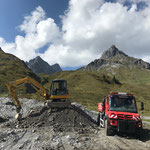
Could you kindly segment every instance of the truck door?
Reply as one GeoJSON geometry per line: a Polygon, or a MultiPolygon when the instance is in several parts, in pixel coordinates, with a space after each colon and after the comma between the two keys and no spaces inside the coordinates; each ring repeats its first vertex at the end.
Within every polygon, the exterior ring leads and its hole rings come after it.
{"type": "Polygon", "coordinates": [[[105,101],[105,107],[106,105],[105,114],[108,115],[109,111],[109,97],[107,97],[105,101]]]}

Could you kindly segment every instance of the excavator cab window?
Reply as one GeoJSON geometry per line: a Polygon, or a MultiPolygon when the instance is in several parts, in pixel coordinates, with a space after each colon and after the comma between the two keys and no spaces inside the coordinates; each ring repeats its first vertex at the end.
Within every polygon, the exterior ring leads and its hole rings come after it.
{"type": "Polygon", "coordinates": [[[68,93],[67,86],[67,82],[64,80],[53,80],[51,85],[50,92],[51,90],[51,95],[64,95],[68,93]]]}

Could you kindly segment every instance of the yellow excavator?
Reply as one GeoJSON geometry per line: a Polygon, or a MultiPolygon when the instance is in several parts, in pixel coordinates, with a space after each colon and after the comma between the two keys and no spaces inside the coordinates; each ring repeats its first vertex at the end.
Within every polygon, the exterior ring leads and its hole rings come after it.
{"type": "Polygon", "coordinates": [[[15,90],[17,86],[24,84],[30,84],[44,99],[46,105],[52,108],[55,107],[67,107],[71,105],[71,103],[69,99],[69,95],[67,87],[67,82],[66,80],[58,79],[52,80],[50,87],[50,95],[48,92],[39,82],[34,79],[30,77],[26,77],[21,79],[20,79],[13,82],[10,82],[6,84],[8,88],[10,97],[11,97],[13,102],[16,107],[17,114],[16,114],[15,118],[19,120],[22,117],[20,111],[22,109],[21,104],[16,94],[15,90]]]}

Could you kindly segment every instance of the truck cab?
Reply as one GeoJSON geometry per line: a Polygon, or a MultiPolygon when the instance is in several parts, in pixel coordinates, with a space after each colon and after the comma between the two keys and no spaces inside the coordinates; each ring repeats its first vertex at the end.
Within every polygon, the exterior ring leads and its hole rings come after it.
{"type": "Polygon", "coordinates": [[[102,103],[98,103],[98,110],[99,112],[97,121],[100,126],[100,127],[104,127],[106,132],[106,135],[112,135],[116,132],[122,132],[139,134],[142,128],[142,121],[138,113],[137,108],[135,97],[134,98],[133,94],[124,93],[116,92],[111,92],[108,96],[104,98],[102,103]]]}

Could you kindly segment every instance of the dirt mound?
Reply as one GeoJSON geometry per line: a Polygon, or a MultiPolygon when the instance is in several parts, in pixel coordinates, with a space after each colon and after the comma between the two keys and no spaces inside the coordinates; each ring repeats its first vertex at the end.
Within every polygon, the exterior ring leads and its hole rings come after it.
{"type": "MultiPolygon", "coordinates": [[[[63,108],[51,109],[45,106],[42,107],[42,106],[35,109],[25,118],[24,118],[16,124],[15,125],[17,128],[21,128],[42,127],[53,127],[55,132],[66,132],[75,131],[86,132],[86,129],[96,128],[97,126],[95,121],[87,114],[83,111],[77,107],[72,105],[71,107],[63,108]]],[[[10,126],[14,127],[14,125],[12,125],[10,126]]]]}
{"type": "Polygon", "coordinates": [[[96,122],[97,112],[92,111],[88,110],[83,106],[77,103],[72,103],[71,107],[52,110],[44,106],[45,105],[41,102],[30,99],[21,99],[23,120],[17,122],[14,118],[16,111],[15,106],[10,103],[8,98],[0,98],[0,112],[2,117],[7,119],[8,121],[0,124],[0,150],[14,150],[18,149],[27,150],[35,150],[39,149],[44,150],[48,149],[59,150],[76,150],[80,149],[97,150],[104,149],[108,150],[110,149],[114,150],[139,149],[146,150],[150,149],[150,129],[145,130],[146,133],[142,140],[136,139],[132,136],[120,135],[116,134],[115,136],[110,137],[105,135],[105,129],[97,127],[96,122]]]}

